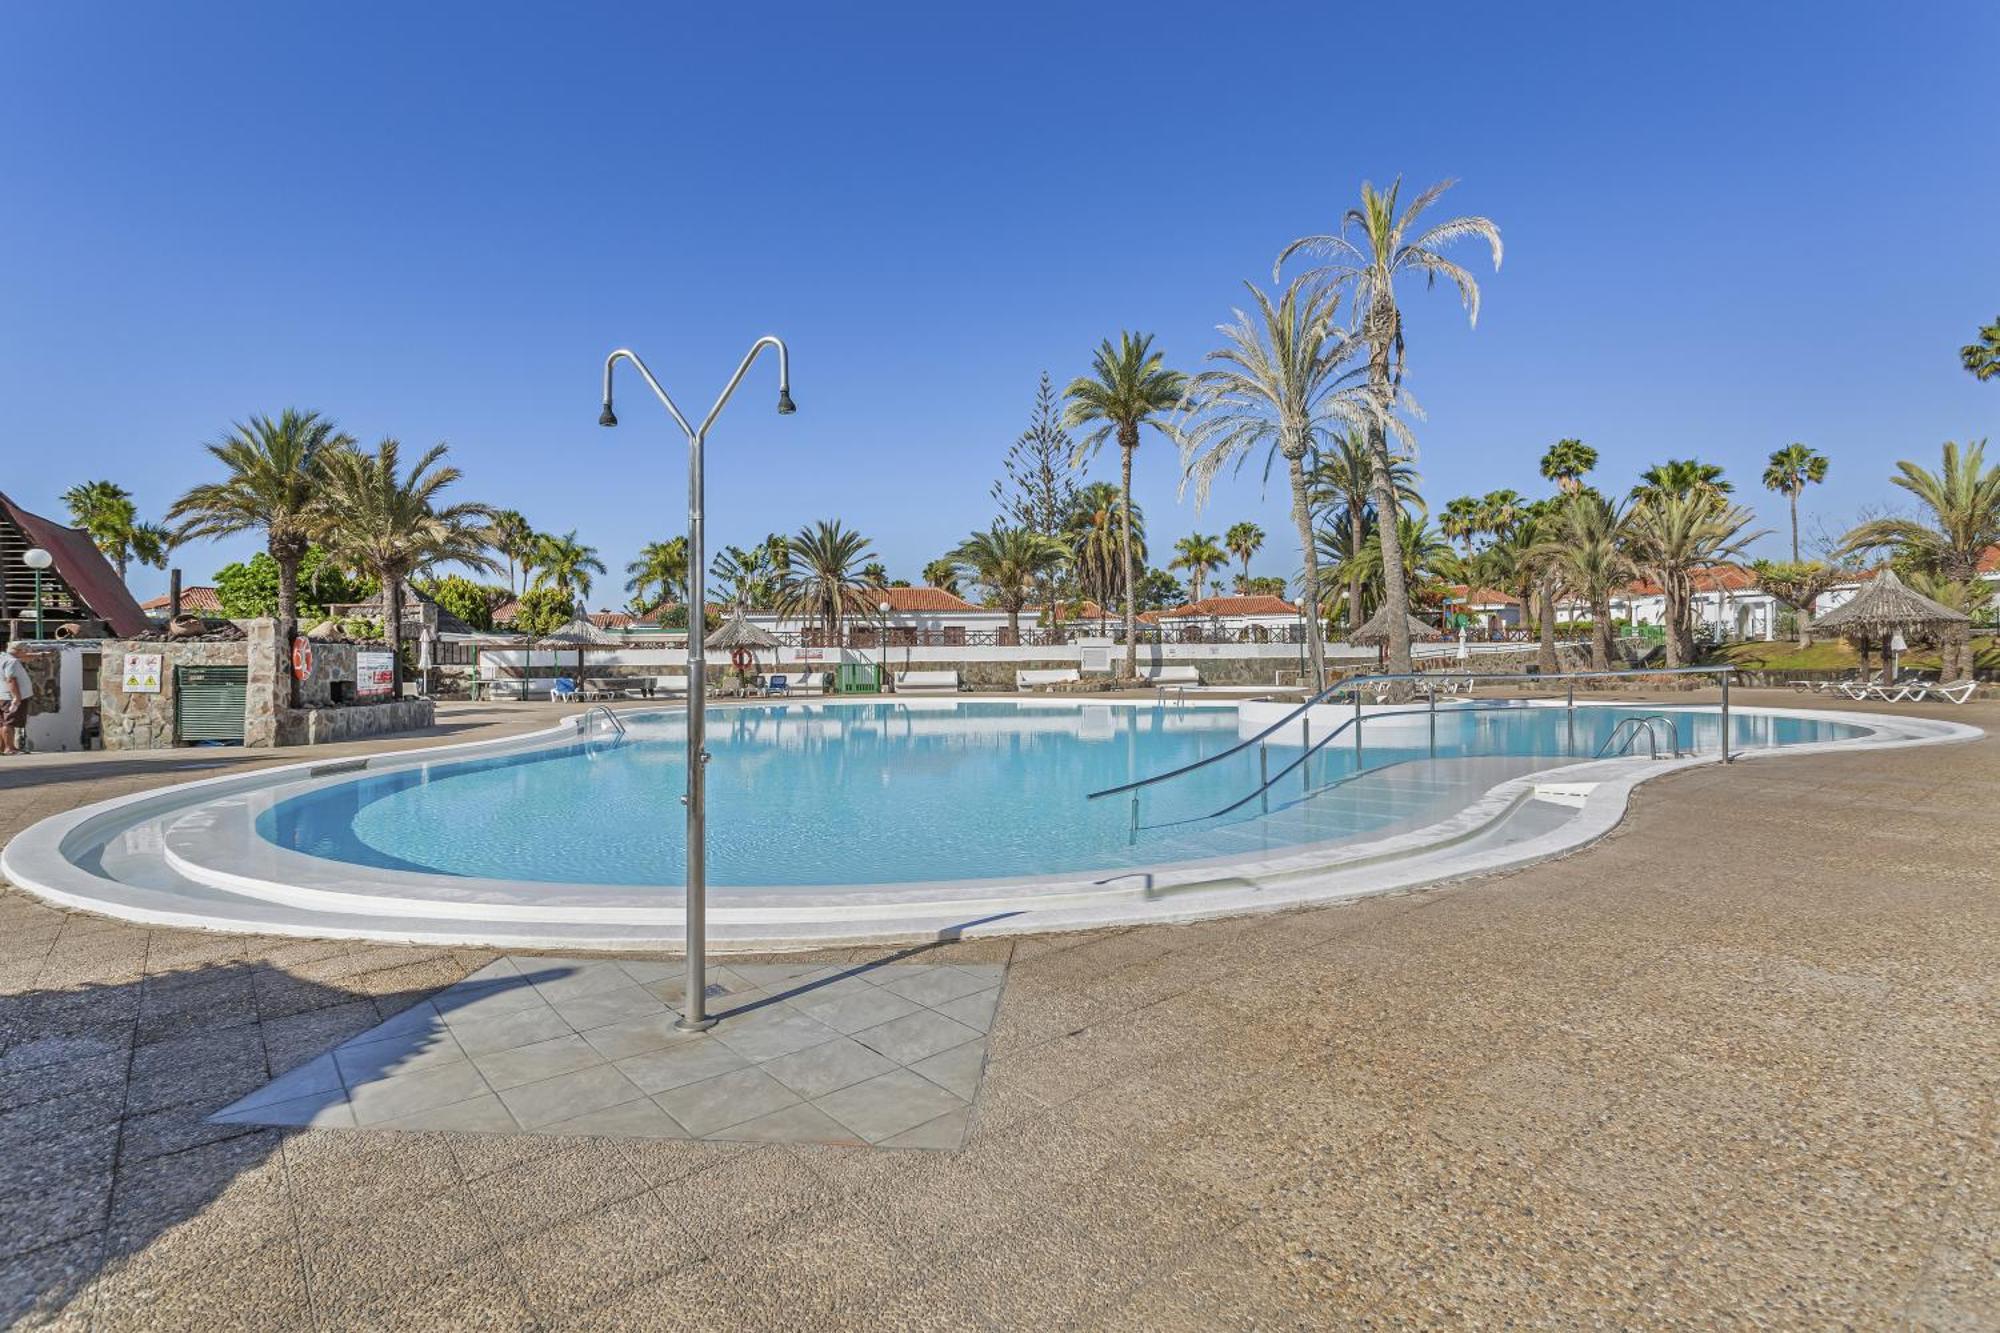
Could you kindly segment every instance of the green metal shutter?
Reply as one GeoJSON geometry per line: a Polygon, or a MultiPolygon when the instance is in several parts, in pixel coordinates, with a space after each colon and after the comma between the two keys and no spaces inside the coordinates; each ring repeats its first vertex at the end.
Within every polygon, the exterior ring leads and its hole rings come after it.
{"type": "Polygon", "coordinates": [[[247,667],[180,665],[175,668],[175,717],[176,739],[182,742],[209,741],[242,741],[244,737],[247,684],[247,667]]]}

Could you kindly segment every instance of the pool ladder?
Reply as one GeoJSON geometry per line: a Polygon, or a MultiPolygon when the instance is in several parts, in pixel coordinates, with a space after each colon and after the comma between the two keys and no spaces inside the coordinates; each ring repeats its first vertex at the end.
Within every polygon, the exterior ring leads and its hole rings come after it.
{"type": "Polygon", "coordinates": [[[1662,713],[1622,719],[1599,749],[1594,758],[1619,757],[1629,754],[1642,734],[1648,746],[1649,759],[1661,759],[1658,728],[1664,726],[1667,745],[1667,758],[1682,758],[1678,742],[1678,733],[1672,720],[1662,713]]]}
{"type": "Polygon", "coordinates": [[[600,703],[592,706],[586,710],[579,725],[579,731],[587,729],[595,716],[601,714],[609,723],[615,734],[623,738],[627,733],[627,728],[614,712],[606,705],[600,703]]]}

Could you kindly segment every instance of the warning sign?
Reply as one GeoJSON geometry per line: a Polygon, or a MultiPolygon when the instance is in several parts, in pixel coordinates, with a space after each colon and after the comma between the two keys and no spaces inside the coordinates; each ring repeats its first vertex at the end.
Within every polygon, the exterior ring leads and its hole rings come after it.
{"type": "Polygon", "coordinates": [[[127,653],[124,658],[123,675],[123,690],[128,693],[159,693],[161,689],[162,654],[127,653]]]}

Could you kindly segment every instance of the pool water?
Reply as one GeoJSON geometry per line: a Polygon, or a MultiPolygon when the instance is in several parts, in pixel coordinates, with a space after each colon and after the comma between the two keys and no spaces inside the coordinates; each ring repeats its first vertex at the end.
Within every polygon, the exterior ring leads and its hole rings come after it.
{"type": "MultiPolygon", "coordinates": [[[[1437,765],[1407,765],[1430,754],[1424,725],[1364,726],[1363,778],[1329,787],[1356,770],[1353,746],[1338,742],[1313,757],[1309,774],[1294,774],[1268,812],[1256,801],[1222,819],[1206,818],[1258,786],[1258,746],[1144,792],[1136,842],[1128,797],[1086,801],[1088,793],[1178,767],[1231,748],[1243,735],[1234,706],[885,701],[859,704],[773,703],[711,712],[709,726],[709,881],[718,888],[915,882],[1098,871],[1377,834],[1441,817],[1467,796],[1449,783],[1387,780],[1372,771],[1388,764],[1447,773],[1455,756],[1506,757],[1521,771],[1590,758],[1622,719],[1659,710],[1596,706],[1439,711],[1437,765]]],[[[365,866],[520,881],[677,887],[683,879],[685,729],[681,714],[629,715],[626,739],[579,740],[502,756],[444,761],[344,779],[279,801],[258,817],[258,835],[284,848],[365,866]]],[[[1733,744],[1740,748],[1842,739],[1866,729],[1800,717],[1754,714],[1733,717],[1733,744]]],[[[1682,747],[1715,751],[1720,721],[1714,713],[1674,712],[1682,747]]],[[[1290,745],[1271,743],[1266,761],[1273,773],[1300,754],[1295,732],[1290,745]]]]}

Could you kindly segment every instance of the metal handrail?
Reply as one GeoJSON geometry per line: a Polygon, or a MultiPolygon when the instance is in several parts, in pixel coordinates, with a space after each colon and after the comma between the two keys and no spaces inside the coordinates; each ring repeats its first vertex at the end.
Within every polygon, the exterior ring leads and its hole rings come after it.
{"type": "Polygon", "coordinates": [[[1659,759],[1658,727],[1663,726],[1667,729],[1670,758],[1680,758],[1677,729],[1667,715],[1655,713],[1621,720],[1599,749],[1594,758],[1603,758],[1610,754],[1621,756],[1629,753],[1634,742],[1643,732],[1648,742],[1650,759],[1659,759]]]}
{"type": "Polygon", "coordinates": [[[612,709],[605,704],[599,703],[587,708],[582,716],[582,725],[587,726],[594,715],[601,713],[609,722],[614,731],[621,737],[627,735],[627,728],[612,709]]]}
{"type": "MultiPolygon", "coordinates": [[[[1721,677],[1724,692],[1725,762],[1729,758],[1726,737],[1728,681],[1737,668],[1732,665],[1709,667],[1662,668],[1651,670],[1551,673],[1418,672],[1354,676],[1330,685],[1261,731],[1231,747],[1166,772],[1088,793],[1087,800],[1140,790],[1174,778],[1237,754],[1263,741],[1329,699],[1375,682],[1435,682],[1446,674],[1462,680],[1489,681],[1572,681],[1588,679],[1627,679],[1675,675],[1715,675],[1721,677]]],[[[1345,730],[1354,719],[1342,722],[1332,735],[1345,730]]],[[[1569,706],[1574,707],[1574,687],[1569,692],[1569,706]]]]}

